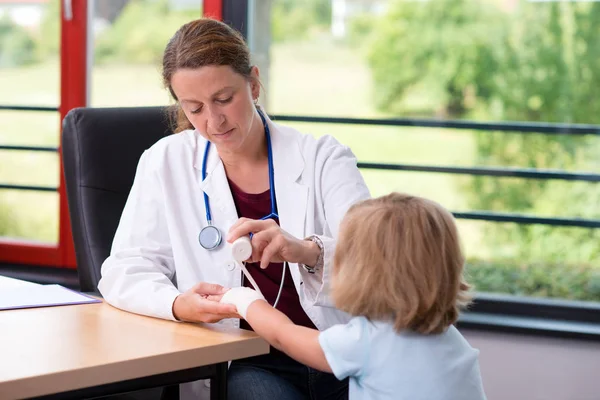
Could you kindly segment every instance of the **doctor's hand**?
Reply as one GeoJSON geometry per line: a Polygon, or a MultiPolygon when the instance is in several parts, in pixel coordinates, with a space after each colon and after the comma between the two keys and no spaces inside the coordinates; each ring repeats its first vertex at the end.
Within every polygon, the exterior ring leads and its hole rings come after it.
{"type": "Polygon", "coordinates": [[[280,228],[278,224],[272,219],[262,220],[254,220],[246,218],[240,218],[230,229],[226,239],[230,244],[238,238],[246,235],[253,234],[251,241],[253,250],[249,262],[256,262],[260,261],[260,267],[264,269],[268,266],[270,262],[284,262],[301,263],[310,266],[316,265],[320,252],[319,248],[313,241],[302,240],[297,238],[280,228]]]}
{"type": "Polygon", "coordinates": [[[228,304],[224,304],[219,302],[228,289],[220,285],[203,282],[200,282],[184,293],[180,294],[175,300],[173,304],[173,314],[177,320],[189,322],[200,322],[213,323],[228,318],[239,318],[234,305],[228,304]]]}

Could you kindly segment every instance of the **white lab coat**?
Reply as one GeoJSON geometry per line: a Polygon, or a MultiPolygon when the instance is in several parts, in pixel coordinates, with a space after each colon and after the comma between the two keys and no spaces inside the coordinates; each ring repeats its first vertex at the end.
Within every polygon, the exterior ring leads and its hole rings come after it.
{"type": "MultiPolygon", "coordinates": [[[[207,162],[207,178],[202,180],[202,163],[206,140],[197,131],[189,130],[162,139],[145,152],[140,159],[134,183],[117,229],[110,255],[103,264],[98,288],[107,302],[119,308],[132,312],[167,319],[173,319],[172,306],[176,296],[201,281],[217,283],[227,287],[241,286],[242,272],[234,267],[229,246],[225,243],[212,252],[204,249],[198,244],[198,234],[206,222],[203,193],[208,194],[213,223],[225,235],[238,217],[223,165],[216,148],[212,145],[207,162]]],[[[300,239],[313,234],[319,235],[324,244],[324,269],[311,275],[303,267],[290,263],[291,274],[303,309],[319,330],[324,330],[335,324],[348,322],[349,316],[333,307],[329,297],[329,278],[339,224],[347,209],[355,202],[370,197],[368,189],[356,165],[357,161],[350,149],[328,135],[318,139],[268,120],[272,141],[275,192],[281,228],[300,239]]],[[[222,323],[239,326],[239,320],[226,320],[222,323]]]]}

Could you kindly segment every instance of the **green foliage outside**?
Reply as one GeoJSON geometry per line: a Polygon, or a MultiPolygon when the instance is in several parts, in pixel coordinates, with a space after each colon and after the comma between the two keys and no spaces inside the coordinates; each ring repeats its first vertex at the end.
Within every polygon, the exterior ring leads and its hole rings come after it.
{"type": "Polygon", "coordinates": [[[0,237],[10,234],[14,235],[15,233],[19,233],[19,225],[9,207],[0,201],[0,237]]]}
{"type": "Polygon", "coordinates": [[[311,36],[328,30],[331,22],[331,0],[305,0],[300,2],[296,0],[280,0],[273,2],[271,14],[271,28],[272,40],[276,43],[290,41],[301,41],[305,40],[311,36]]]}
{"type": "Polygon", "coordinates": [[[373,33],[377,25],[377,19],[373,17],[370,13],[359,13],[348,19],[348,28],[345,42],[352,48],[356,50],[361,50],[368,49],[371,42],[373,33]]]}
{"type": "MultiPolygon", "coordinates": [[[[516,11],[498,9],[495,1],[435,0],[424,2],[391,0],[385,16],[357,15],[350,23],[350,32],[345,42],[336,45],[350,47],[346,52],[363,54],[370,68],[374,89],[372,93],[377,110],[360,105],[366,113],[386,115],[556,122],[600,123],[599,102],[595,95],[600,72],[600,49],[595,40],[595,27],[600,26],[600,3],[535,3],[521,1],[516,11]]],[[[600,301],[600,230],[549,227],[538,225],[488,224],[484,231],[489,257],[471,256],[468,262],[468,274],[476,290],[523,295],[600,301]]],[[[460,195],[468,198],[468,208],[549,216],[599,218],[600,185],[592,183],[463,177],[460,195]]],[[[97,35],[95,48],[96,76],[105,65],[108,72],[121,65],[151,65],[159,81],[158,68],[164,47],[176,27],[200,15],[200,11],[171,11],[166,0],[131,0],[110,28],[97,35]]],[[[588,138],[495,132],[473,134],[476,139],[474,157],[470,152],[467,162],[482,165],[596,171],[600,169],[600,144],[588,138]]],[[[328,33],[331,16],[330,0],[275,0],[272,7],[272,39],[276,46],[287,45],[284,57],[294,58],[302,47],[323,45],[315,50],[319,62],[333,52],[320,39],[328,33]]],[[[0,68],[4,60],[23,65],[55,57],[58,53],[58,0],[52,0],[38,36],[0,20],[0,68]]],[[[389,140],[390,145],[379,151],[377,161],[396,162],[398,140],[413,154],[423,153],[418,162],[429,163],[427,152],[420,150],[417,136],[397,136],[398,132],[387,131],[371,141],[389,140]]],[[[9,210],[0,203],[0,235],[20,233],[17,222],[9,210]]],[[[280,98],[285,104],[303,107],[301,95],[310,99],[315,93],[304,94],[302,81],[292,88],[293,97],[280,98]]],[[[289,74],[310,79],[305,65],[297,60],[286,65],[289,74]]],[[[339,127],[346,139],[364,143],[364,133],[357,128],[339,127]]],[[[351,95],[341,96],[338,88],[337,99],[328,108],[334,113],[347,102],[358,103],[351,95]]],[[[370,171],[365,171],[378,189],[397,190],[370,171]]],[[[336,71],[352,84],[360,70],[345,68],[336,71]]],[[[369,145],[357,148],[358,156],[372,158],[369,145]]],[[[333,71],[351,60],[345,56],[334,65],[322,64],[333,71]]],[[[444,144],[449,152],[466,150],[453,148],[460,139],[453,139],[444,144]]],[[[346,53],[339,52],[328,56],[332,59],[346,53]]],[[[422,130],[424,137],[432,132],[422,130]]]]}
{"type": "Polygon", "coordinates": [[[492,78],[495,70],[499,67],[493,58],[493,53],[502,37],[502,21],[497,10],[488,2],[475,2],[467,0],[442,0],[425,2],[409,2],[399,1],[391,2],[389,11],[375,27],[372,35],[373,40],[369,47],[368,60],[371,67],[375,89],[375,103],[383,110],[396,114],[426,115],[439,114],[453,117],[460,116],[473,109],[479,104],[478,100],[489,98],[492,91],[492,78]]]}
{"type": "MultiPolygon", "coordinates": [[[[94,60],[95,64],[118,63],[159,64],[166,44],[174,32],[173,26],[179,26],[201,15],[201,9],[185,10],[170,10],[168,0],[130,0],[111,27],[98,35],[95,40],[94,49],[94,60]]],[[[32,34],[12,23],[6,18],[0,20],[0,67],[24,65],[58,56],[59,52],[60,27],[59,12],[61,3],[57,0],[51,0],[47,6],[38,33],[32,34]]]]}
{"type": "Polygon", "coordinates": [[[512,295],[567,299],[583,301],[600,301],[600,269],[591,265],[567,265],[556,263],[525,262],[521,263],[512,262],[469,260],[467,264],[467,279],[474,286],[476,291],[510,294],[512,295]]]}
{"type": "MultiPolygon", "coordinates": [[[[507,36],[502,53],[498,57],[503,68],[495,73],[494,96],[503,107],[503,119],[574,123],[600,123],[599,101],[593,92],[600,82],[599,62],[600,48],[595,44],[596,28],[600,20],[600,3],[563,3],[523,4],[507,36]]],[[[482,178],[475,178],[470,193],[473,206],[479,209],[507,210],[525,213],[555,216],[590,218],[600,218],[600,185],[579,182],[570,184],[549,181],[515,180],[508,182],[482,178]]],[[[483,163],[491,159],[494,164],[583,171],[597,169],[598,152],[597,139],[564,135],[527,135],[495,133],[491,135],[478,134],[478,162],[483,163]]],[[[573,264],[566,256],[579,252],[581,261],[600,265],[600,231],[581,229],[567,231],[551,227],[526,226],[510,229],[495,227],[487,232],[495,239],[493,244],[500,248],[509,240],[521,244],[514,255],[521,260],[553,262],[558,259],[573,264]]]]}
{"type": "MultiPolygon", "coordinates": [[[[600,99],[594,93],[600,82],[600,48],[597,44],[596,35],[600,20],[600,4],[593,2],[560,2],[538,3],[521,1],[516,9],[503,11],[492,2],[475,2],[467,0],[442,0],[425,2],[394,1],[381,21],[371,27],[372,41],[368,57],[376,90],[374,99],[379,108],[396,115],[415,115],[473,119],[600,124],[600,99]]],[[[580,228],[560,228],[538,225],[490,224],[484,231],[493,263],[472,262],[471,273],[478,289],[523,294],[599,300],[600,231],[580,228]]],[[[473,177],[463,186],[472,209],[546,216],[600,218],[600,185],[591,183],[505,178],[473,177]]],[[[598,170],[598,142],[586,137],[492,132],[476,133],[476,164],[498,166],[576,171],[598,170]]]]}
{"type": "Polygon", "coordinates": [[[36,51],[40,60],[44,60],[48,58],[59,56],[60,46],[60,0],[50,0],[47,5],[40,26],[39,36],[36,40],[36,51]]]}
{"type": "Polygon", "coordinates": [[[13,23],[7,16],[0,18],[0,68],[31,64],[36,61],[35,39],[23,28],[13,23]]]}
{"type": "Polygon", "coordinates": [[[176,11],[170,10],[167,0],[150,1],[146,0],[133,0],[128,3],[111,28],[102,33],[97,39],[95,50],[95,60],[96,64],[112,63],[135,63],[160,65],[164,49],[169,40],[175,32],[173,26],[180,26],[201,15],[201,10],[194,10],[176,11]]]}

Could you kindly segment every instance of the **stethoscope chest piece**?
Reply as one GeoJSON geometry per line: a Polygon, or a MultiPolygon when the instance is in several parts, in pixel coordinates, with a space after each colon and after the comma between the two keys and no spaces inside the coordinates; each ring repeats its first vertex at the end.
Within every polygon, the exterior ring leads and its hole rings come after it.
{"type": "MultiPolygon", "coordinates": [[[[208,195],[205,193],[203,194],[205,206],[207,225],[201,229],[198,238],[200,245],[207,250],[214,250],[222,243],[222,235],[219,229],[212,224],[212,219],[208,195]]],[[[263,123],[267,144],[269,173],[269,177],[271,209],[271,213],[261,219],[272,218],[278,218],[276,207],[274,182],[273,159],[270,132],[265,117],[259,109],[259,114],[263,123]]],[[[207,140],[202,166],[202,179],[205,180],[207,175],[207,161],[210,148],[211,142],[207,140]]]]}
{"type": "Polygon", "coordinates": [[[222,236],[218,228],[213,225],[207,225],[200,231],[198,239],[200,244],[203,248],[207,250],[211,250],[215,249],[220,245],[222,240],[222,236]]]}

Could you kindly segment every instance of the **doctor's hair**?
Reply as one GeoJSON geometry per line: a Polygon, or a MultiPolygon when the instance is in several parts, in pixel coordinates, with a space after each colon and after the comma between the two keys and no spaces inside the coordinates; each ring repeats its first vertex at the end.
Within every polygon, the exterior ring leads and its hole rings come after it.
{"type": "MultiPolygon", "coordinates": [[[[163,84],[169,91],[174,100],[178,101],[171,85],[172,77],[178,69],[195,69],[206,66],[230,66],[234,71],[250,80],[251,77],[250,51],[242,35],[232,27],[220,21],[208,18],[201,18],[185,24],[175,33],[166,46],[163,56],[162,70],[163,84]]],[[[194,129],[177,102],[170,114],[174,132],[179,132],[188,129],[194,129]]]]}
{"type": "Polygon", "coordinates": [[[341,223],[340,234],[335,251],[332,284],[332,298],[337,308],[356,316],[364,316],[371,320],[383,320],[393,322],[395,331],[409,330],[425,334],[434,334],[443,332],[457,320],[460,308],[467,306],[470,300],[469,286],[463,278],[464,259],[456,226],[453,216],[439,204],[423,198],[397,193],[393,193],[382,197],[366,200],[351,207],[341,223]]]}

